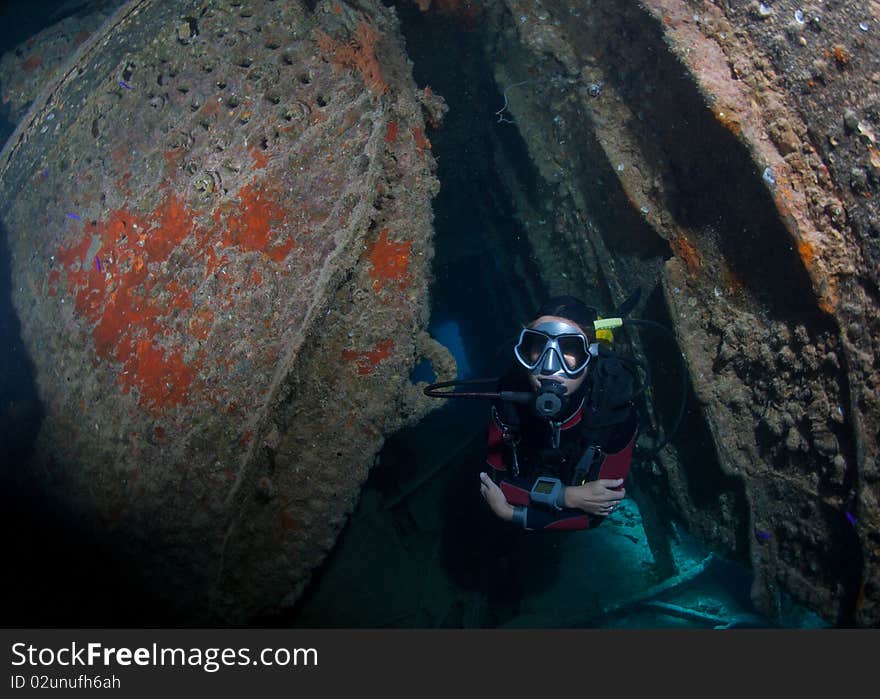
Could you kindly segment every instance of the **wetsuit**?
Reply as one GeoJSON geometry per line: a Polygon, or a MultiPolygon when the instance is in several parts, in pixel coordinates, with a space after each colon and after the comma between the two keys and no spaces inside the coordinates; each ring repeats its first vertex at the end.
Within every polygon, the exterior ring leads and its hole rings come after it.
{"type": "MultiPolygon", "coordinates": [[[[531,501],[530,492],[538,476],[558,478],[567,486],[600,479],[623,478],[627,476],[637,431],[637,420],[632,401],[633,377],[628,368],[610,353],[604,351],[576,394],[571,397],[568,407],[558,424],[558,446],[554,446],[554,424],[534,414],[530,406],[500,400],[493,403],[488,433],[487,462],[491,468],[489,472],[511,505],[527,507],[525,527],[532,530],[577,530],[598,526],[606,517],[589,515],[578,509],[554,507],[531,501]]],[[[499,381],[498,390],[530,391],[528,376],[517,365],[499,381]]]]}

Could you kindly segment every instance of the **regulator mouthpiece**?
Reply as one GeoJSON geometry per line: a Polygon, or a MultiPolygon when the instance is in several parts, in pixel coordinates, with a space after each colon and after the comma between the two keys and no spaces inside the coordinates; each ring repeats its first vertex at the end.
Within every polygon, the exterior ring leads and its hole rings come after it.
{"type": "Polygon", "coordinates": [[[540,387],[535,398],[534,407],[536,414],[545,419],[549,420],[560,414],[568,402],[567,391],[566,387],[561,383],[545,379],[540,379],[540,387]]]}

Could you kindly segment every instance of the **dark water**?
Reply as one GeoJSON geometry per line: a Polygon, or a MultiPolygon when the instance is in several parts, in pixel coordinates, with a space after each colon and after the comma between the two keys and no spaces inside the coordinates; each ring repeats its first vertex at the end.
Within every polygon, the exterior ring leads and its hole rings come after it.
{"type": "MultiPolygon", "coordinates": [[[[297,607],[289,614],[259,621],[265,625],[312,627],[630,627],[771,625],[756,613],[749,600],[750,570],[713,555],[672,522],[668,545],[681,578],[667,590],[646,538],[641,512],[632,500],[600,529],[549,538],[512,530],[491,518],[479,497],[477,476],[485,455],[486,405],[478,400],[447,403],[416,426],[390,438],[365,489],[359,507],[297,607]]],[[[496,170],[501,153],[536,199],[540,185],[522,141],[513,125],[497,123],[496,113],[504,101],[483,58],[480,29],[467,29],[442,19],[425,20],[412,3],[397,4],[418,86],[430,85],[451,107],[440,130],[430,133],[442,188],[434,203],[436,239],[430,329],[457,357],[461,378],[496,376],[506,365],[519,323],[527,321],[545,294],[531,250],[496,170]]],[[[5,535],[1,624],[24,626],[125,626],[137,618],[119,591],[123,578],[110,552],[93,539],[87,524],[73,520],[19,477],[39,428],[41,414],[31,363],[22,344],[10,296],[9,258],[5,229],[0,240],[0,362],[2,457],[2,526],[5,535]]],[[[7,50],[59,17],[60,2],[5,2],[0,13],[3,23],[2,50],[7,50]]],[[[814,626],[822,622],[783,598],[782,626],[814,626]]],[[[419,367],[413,380],[430,376],[430,367],[419,367]]],[[[12,131],[11,124],[3,124],[3,140],[12,131]]],[[[78,3],[67,3],[67,12],[76,11],[78,3]]]]}

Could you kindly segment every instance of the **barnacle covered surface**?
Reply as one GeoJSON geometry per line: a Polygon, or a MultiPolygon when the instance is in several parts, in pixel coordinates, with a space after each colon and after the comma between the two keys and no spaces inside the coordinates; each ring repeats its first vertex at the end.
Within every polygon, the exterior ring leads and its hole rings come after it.
{"type": "MultiPolygon", "coordinates": [[[[3,154],[3,221],[10,233],[16,301],[48,411],[34,469],[64,502],[116,534],[171,601],[203,618],[242,621],[293,604],[315,565],[332,546],[382,439],[426,408],[405,379],[417,359],[429,355],[440,375],[449,375],[449,358],[424,335],[434,167],[425,119],[433,125],[443,113],[442,99],[412,84],[392,11],[360,3],[217,2],[130,2],[65,65],[66,72],[22,122],[3,154]]],[[[878,546],[878,234],[880,30],[877,3],[646,0],[619,2],[593,0],[417,1],[419,9],[454,32],[479,27],[503,105],[484,175],[506,189],[534,253],[534,265],[504,271],[521,279],[517,291],[576,292],[606,310],[640,285],[645,292],[637,314],[675,327],[693,393],[681,434],[637,480],[659,509],[654,536],[674,514],[707,543],[749,564],[755,573],[752,598],[772,619],[784,591],[836,624],[876,625],[878,546]],[[532,173],[511,145],[520,136],[532,173]]],[[[668,424],[679,403],[674,354],[659,336],[628,345],[654,368],[646,419],[668,424]]],[[[488,98],[464,71],[455,74],[468,100],[488,98]]]]}
{"type": "Polygon", "coordinates": [[[32,466],[63,505],[92,521],[133,561],[132,576],[160,591],[168,618],[235,623],[292,603],[335,539],[384,436],[427,411],[426,402],[407,377],[420,356],[432,356],[439,371],[447,359],[424,335],[434,167],[419,101],[392,14],[380,6],[273,2],[134,1],[124,4],[72,57],[21,123],[2,153],[2,214],[12,253],[14,299],[46,412],[32,466]]]}
{"type": "MultiPolygon", "coordinates": [[[[875,139],[880,29],[876,4],[835,2],[801,8],[798,3],[645,1],[633,2],[507,0],[493,19],[496,36],[487,48],[500,89],[505,89],[510,119],[523,136],[543,181],[553,189],[554,220],[522,206],[548,287],[570,284],[558,278],[560,268],[582,289],[618,304],[636,285],[655,290],[641,312],[675,327],[696,399],[675,448],[661,455],[664,488],[657,490],[701,537],[753,565],[756,575],[751,597],[772,618],[783,589],[836,624],[877,624],[880,513],[877,500],[878,458],[877,287],[878,184],[875,139]]],[[[661,377],[672,360],[659,341],[643,348],[661,377]]],[[[659,379],[653,402],[674,411],[678,389],[659,379]]]]}

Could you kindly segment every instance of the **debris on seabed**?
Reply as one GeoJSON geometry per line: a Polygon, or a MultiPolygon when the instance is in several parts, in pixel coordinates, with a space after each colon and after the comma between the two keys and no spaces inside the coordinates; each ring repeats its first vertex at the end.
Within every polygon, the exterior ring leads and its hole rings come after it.
{"type": "Polygon", "coordinates": [[[772,186],[776,184],[776,182],[771,168],[767,167],[764,171],[762,176],[764,181],[768,184],[772,186]]]}
{"type": "Polygon", "coordinates": [[[795,16],[795,21],[799,24],[804,24],[805,20],[803,12],[800,9],[795,12],[794,18],[795,16]]]}

